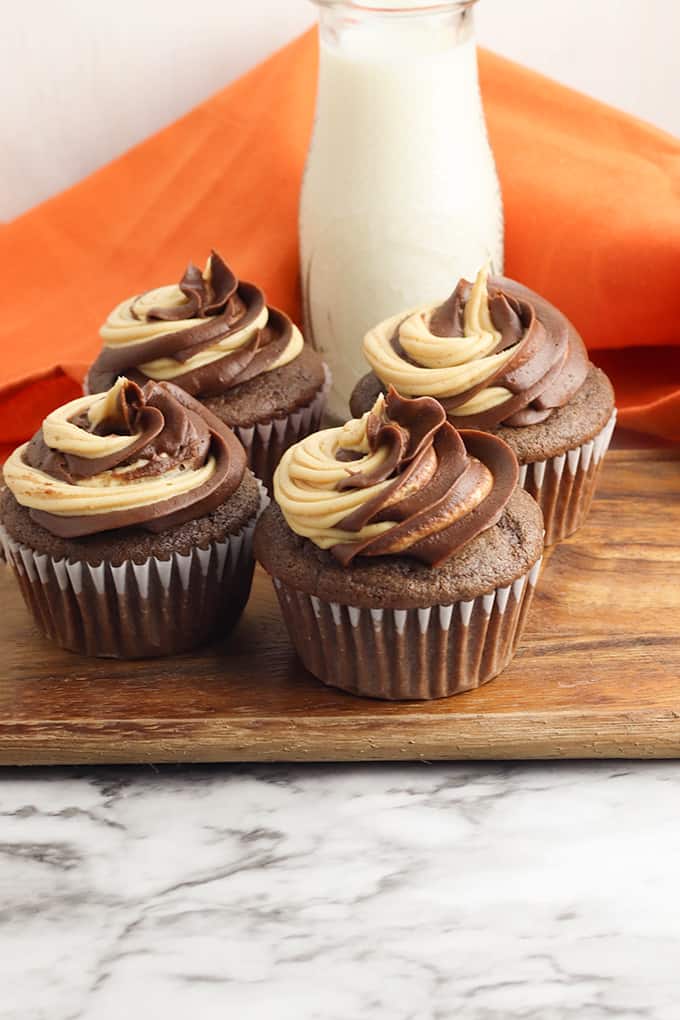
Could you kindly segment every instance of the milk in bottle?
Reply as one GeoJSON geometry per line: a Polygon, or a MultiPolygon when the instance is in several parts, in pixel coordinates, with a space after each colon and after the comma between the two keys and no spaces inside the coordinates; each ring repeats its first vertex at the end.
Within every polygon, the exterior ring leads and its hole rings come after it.
{"type": "Polygon", "coordinates": [[[446,297],[461,275],[471,277],[488,258],[496,272],[502,272],[503,248],[502,204],[479,93],[471,1],[433,4],[384,0],[379,4],[317,0],[320,11],[320,59],[316,119],[302,187],[300,218],[301,266],[307,337],[329,362],[334,378],[329,410],[334,417],[346,417],[349,393],[366,368],[361,353],[363,334],[374,324],[401,309],[446,297]]]}

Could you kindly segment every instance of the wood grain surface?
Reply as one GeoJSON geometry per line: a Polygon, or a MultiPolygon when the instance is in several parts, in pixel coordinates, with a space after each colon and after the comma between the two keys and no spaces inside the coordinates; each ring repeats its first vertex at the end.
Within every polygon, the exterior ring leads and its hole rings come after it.
{"type": "Polygon", "coordinates": [[[587,527],[548,555],[525,635],[513,664],[497,679],[478,691],[430,703],[386,703],[356,698],[324,687],[303,670],[291,649],[269,581],[258,570],[251,600],[239,626],[230,639],[191,655],[130,663],[85,659],[52,647],[34,628],[7,567],[0,567],[0,764],[292,760],[330,760],[572,757],[680,757],[680,453],[676,451],[618,451],[609,454],[587,527]]]}

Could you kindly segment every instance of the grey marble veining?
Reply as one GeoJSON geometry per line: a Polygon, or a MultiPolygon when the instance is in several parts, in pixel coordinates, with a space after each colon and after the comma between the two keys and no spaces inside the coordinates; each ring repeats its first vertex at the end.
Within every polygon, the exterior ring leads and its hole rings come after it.
{"type": "Polygon", "coordinates": [[[619,1018],[674,1020],[680,1015],[679,935],[680,763],[472,764],[7,770],[0,773],[0,1017],[4,1020],[239,1019],[261,1020],[449,1020],[543,1020],[619,1018]]]}

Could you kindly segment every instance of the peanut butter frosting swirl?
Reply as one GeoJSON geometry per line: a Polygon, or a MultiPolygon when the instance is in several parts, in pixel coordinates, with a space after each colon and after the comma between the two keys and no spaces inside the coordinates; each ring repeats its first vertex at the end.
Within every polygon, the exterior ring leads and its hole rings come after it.
{"type": "Polygon", "coordinates": [[[304,347],[301,333],[285,314],[266,305],[263,292],[254,285],[239,281],[217,253],[212,251],[203,272],[193,264],[189,265],[179,285],[164,286],[121,302],[110,314],[100,332],[104,347],[89,371],[87,384],[90,392],[98,392],[110,387],[120,374],[142,385],[148,380],[171,381],[193,395],[206,396],[218,395],[262,373],[271,371],[294,360],[304,347]]]}
{"type": "Polygon", "coordinates": [[[456,427],[494,428],[499,425],[524,426],[546,420],[554,409],[567,403],[584,383],[589,361],[582,340],[568,320],[548,302],[515,282],[506,279],[488,280],[488,267],[482,267],[473,284],[461,279],[451,296],[440,306],[426,306],[389,318],[368,332],[364,340],[364,353],[376,376],[386,385],[391,384],[406,396],[433,396],[441,402],[456,427]]]}
{"type": "Polygon", "coordinates": [[[518,481],[518,462],[509,447],[496,436],[476,431],[458,432],[447,420],[443,406],[431,397],[403,399],[391,386],[386,397],[380,396],[372,410],[340,427],[314,433],[286,451],[274,476],[274,495],[290,528],[323,549],[327,549],[346,567],[357,556],[399,555],[412,557],[435,567],[445,561],[470,540],[497,522],[518,481]]]}
{"type": "Polygon", "coordinates": [[[149,382],[143,388],[121,377],[108,392],[79,398],[49,414],[32,440],[15,450],[4,466],[4,480],[18,502],[29,509],[32,519],[56,536],[72,538],[134,525],[156,533],[204,515],[223,504],[242,482],[246,462],[245,453],[233,433],[195,399],[173,384],[149,382]]]}

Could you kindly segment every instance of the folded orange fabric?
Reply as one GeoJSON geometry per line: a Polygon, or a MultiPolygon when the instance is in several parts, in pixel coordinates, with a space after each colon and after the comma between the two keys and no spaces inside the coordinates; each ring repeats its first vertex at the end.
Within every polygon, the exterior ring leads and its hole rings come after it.
{"type": "MultiPolygon", "coordinates": [[[[0,444],[5,451],[31,434],[49,408],[78,394],[84,368],[99,349],[98,327],[108,312],[124,296],[179,277],[188,258],[201,261],[212,246],[223,252],[241,277],[258,279],[271,301],[299,319],[297,210],[300,182],[313,116],[317,59],[316,33],[310,31],[173,124],[72,188],[0,228],[0,261],[3,279],[3,376],[0,380],[0,444]]],[[[500,57],[480,51],[480,77],[490,135],[500,174],[506,213],[506,272],[547,296],[573,319],[597,360],[614,378],[623,425],[680,441],[680,328],[676,320],[676,295],[680,261],[680,141],[500,57]]]]}

